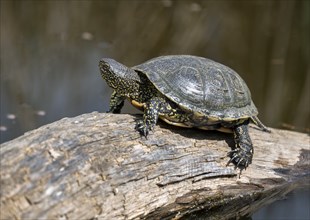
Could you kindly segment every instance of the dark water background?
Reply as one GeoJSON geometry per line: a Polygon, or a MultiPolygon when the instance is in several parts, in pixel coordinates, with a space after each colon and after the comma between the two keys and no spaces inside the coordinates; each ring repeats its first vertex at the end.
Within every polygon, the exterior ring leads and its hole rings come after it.
{"type": "MultiPolygon", "coordinates": [[[[276,1],[258,0],[220,0],[216,1],[198,0],[179,1],[163,0],[142,1],[132,0],[97,1],[85,0],[75,1],[47,0],[37,1],[27,0],[21,1],[1,0],[1,121],[0,125],[1,143],[12,139],[29,130],[65,117],[70,117],[94,111],[102,112],[108,110],[108,102],[111,91],[101,79],[98,68],[98,60],[103,57],[111,57],[129,66],[133,66],[156,56],[170,54],[191,54],[209,58],[229,66],[238,72],[247,83],[252,93],[252,97],[260,113],[259,117],[267,126],[295,130],[309,133],[310,123],[310,51],[309,47],[310,35],[310,0],[280,0],[276,1]]],[[[310,219],[309,202],[310,193],[308,189],[297,190],[290,194],[287,200],[280,201],[266,207],[253,215],[252,219],[310,219]]],[[[128,113],[137,112],[127,104],[123,112],[128,113]]]]}

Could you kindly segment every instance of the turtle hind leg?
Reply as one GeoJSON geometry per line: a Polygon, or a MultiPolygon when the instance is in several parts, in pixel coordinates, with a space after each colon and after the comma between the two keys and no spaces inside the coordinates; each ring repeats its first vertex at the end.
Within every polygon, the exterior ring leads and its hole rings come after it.
{"type": "Polygon", "coordinates": [[[248,122],[245,123],[237,126],[233,129],[234,133],[235,147],[233,150],[228,153],[228,156],[232,159],[230,159],[227,164],[228,166],[231,162],[232,163],[236,166],[235,167],[240,169],[240,174],[243,169],[245,169],[251,164],[254,151],[251,139],[250,138],[248,131],[248,122]]]}
{"type": "Polygon", "coordinates": [[[125,97],[124,97],[120,95],[115,91],[114,91],[111,96],[110,100],[109,111],[106,112],[109,113],[116,113],[116,114],[121,112],[121,110],[124,105],[124,103],[125,97]]]}
{"type": "Polygon", "coordinates": [[[263,131],[271,133],[271,130],[264,125],[259,119],[257,116],[252,116],[251,119],[252,122],[256,125],[263,131]]]}

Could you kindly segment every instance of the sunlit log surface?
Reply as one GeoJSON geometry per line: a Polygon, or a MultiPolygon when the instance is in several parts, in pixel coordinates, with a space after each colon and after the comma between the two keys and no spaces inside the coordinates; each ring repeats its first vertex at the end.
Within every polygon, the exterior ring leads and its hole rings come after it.
{"type": "Polygon", "coordinates": [[[104,114],[95,112],[72,118],[66,118],[27,133],[23,136],[1,145],[1,219],[154,219],[188,218],[194,212],[211,219],[227,219],[251,214],[263,206],[283,197],[284,195],[309,179],[310,166],[309,135],[295,132],[272,129],[272,134],[260,131],[251,126],[250,133],[255,149],[253,163],[238,177],[239,171],[230,166],[226,167],[228,159],[226,155],[234,143],[232,135],[218,132],[179,128],[160,123],[146,140],[134,131],[135,120],[142,116],[104,114]]]}

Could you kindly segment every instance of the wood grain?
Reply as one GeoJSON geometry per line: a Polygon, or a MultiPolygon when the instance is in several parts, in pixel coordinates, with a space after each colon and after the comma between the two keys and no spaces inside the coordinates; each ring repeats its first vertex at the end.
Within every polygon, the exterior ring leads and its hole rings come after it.
{"type": "Polygon", "coordinates": [[[239,171],[232,166],[225,167],[228,159],[226,155],[234,143],[232,134],[194,129],[180,128],[160,123],[146,140],[134,131],[135,122],[140,116],[121,114],[117,115],[93,112],[73,118],[65,118],[27,133],[20,137],[1,145],[1,195],[1,219],[172,219],[186,219],[194,213],[212,219],[225,219],[249,215],[258,209],[282,197],[296,187],[309,181],[310,167],[309,134],[273,129],[271,134],[257,130],[253,125],[249,130],[255,148],[253,162],[238,178],[239,171]]]}

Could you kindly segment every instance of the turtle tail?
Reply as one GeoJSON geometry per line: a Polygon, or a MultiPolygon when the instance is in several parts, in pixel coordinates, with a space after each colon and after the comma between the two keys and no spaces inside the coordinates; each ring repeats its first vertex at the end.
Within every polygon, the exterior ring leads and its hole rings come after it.
{"type": "Polygon", "coordinates": [[[271,130],[264,125],[259,119],[257,116],[252,116],[251,119],[252,122],[256,125],[263,131],[270,133],[271,133],[271,130]]]}

